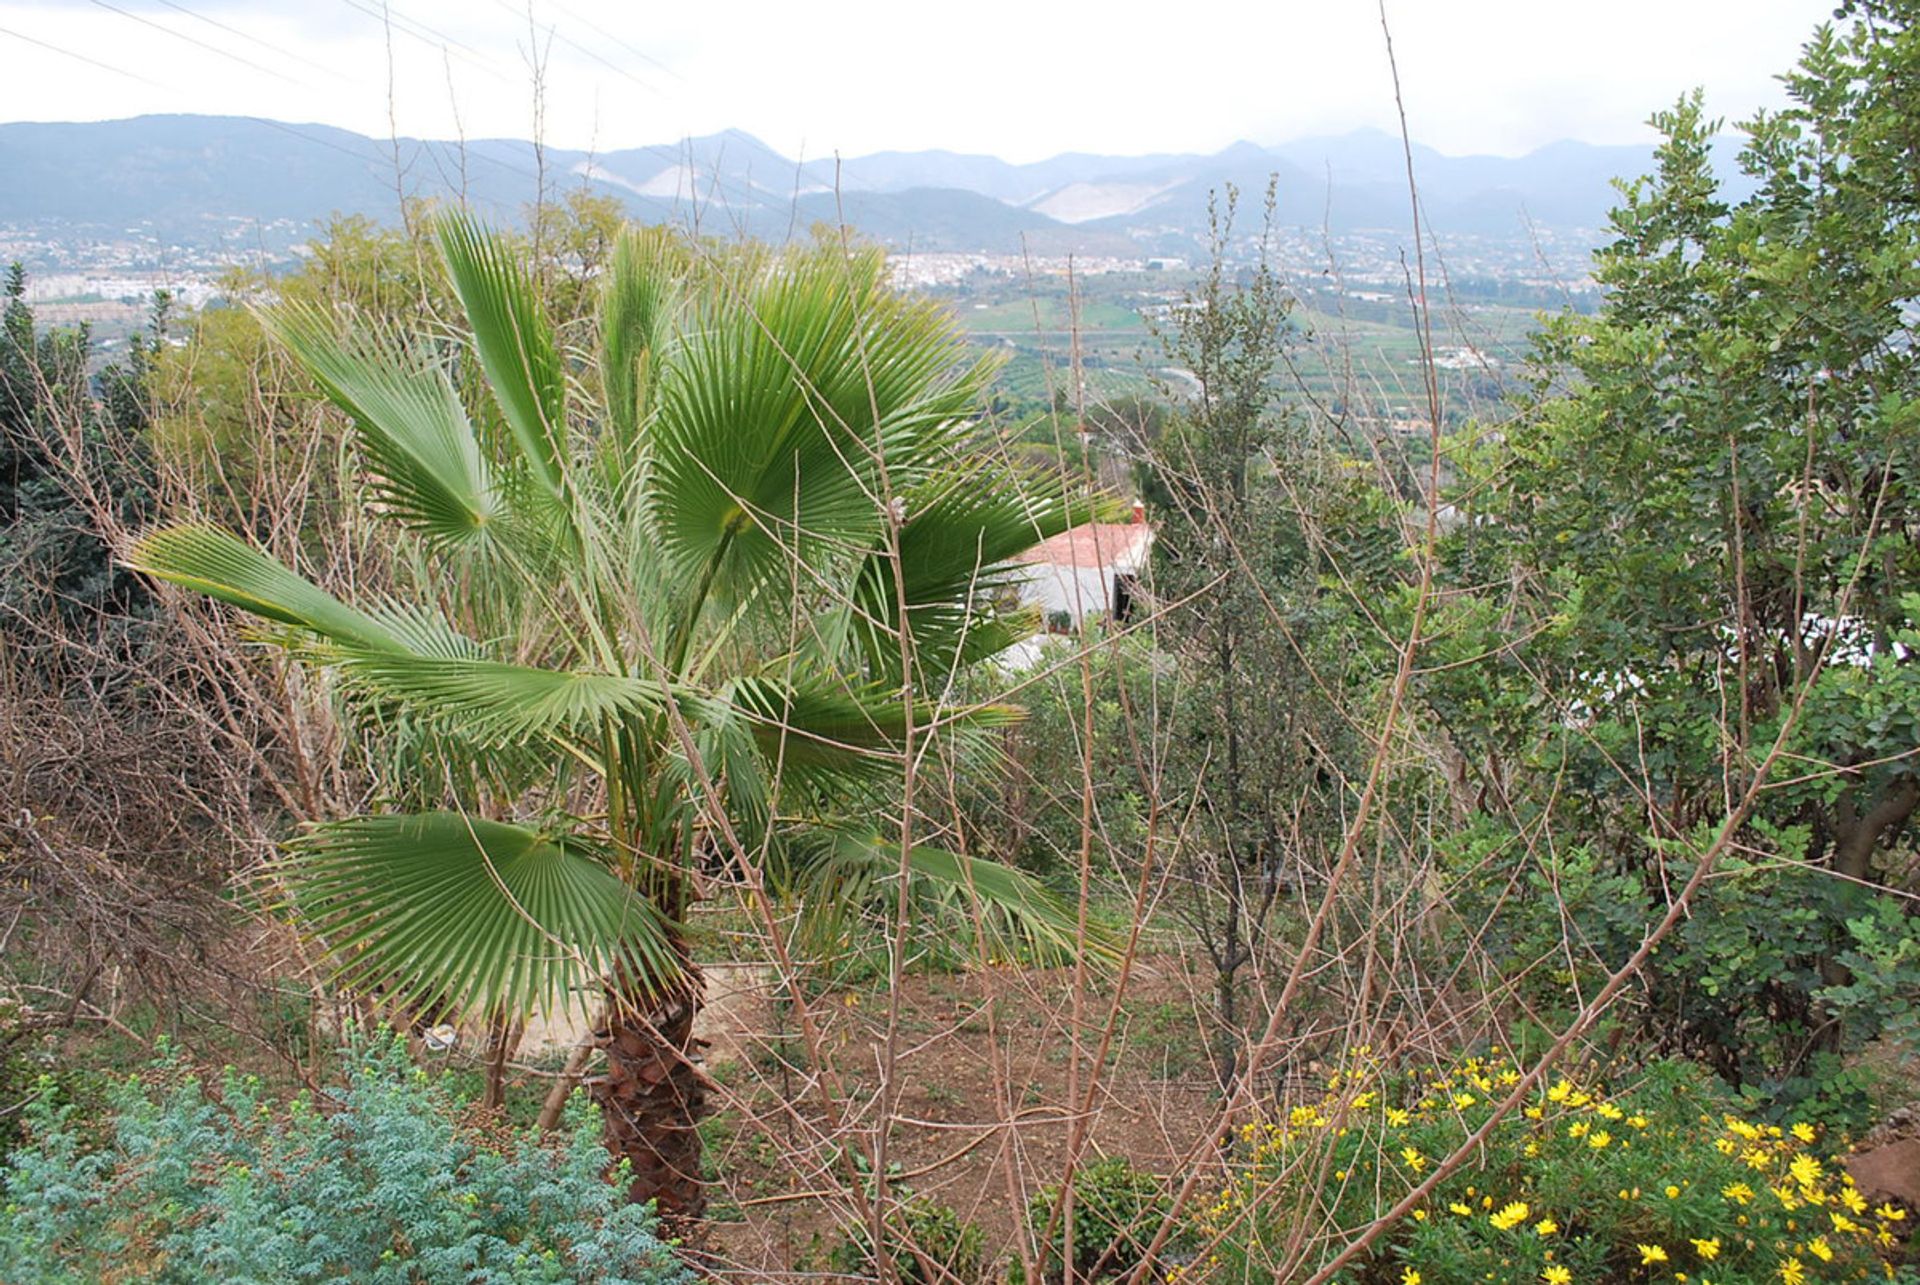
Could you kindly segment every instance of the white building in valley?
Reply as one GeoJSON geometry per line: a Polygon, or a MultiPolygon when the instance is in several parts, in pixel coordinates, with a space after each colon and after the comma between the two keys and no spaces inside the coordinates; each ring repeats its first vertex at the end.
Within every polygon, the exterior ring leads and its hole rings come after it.
{"type": "Polygon", "coordinates": [[[1146,522],[1144,506],[1136,502],[1129,523],[1084,523],[1035,546],[1016,558],[1029,569],[1020,591],[1022,603],[1040,608],[1049,633],[1078,633],[1087,621],[1106,618],[1124,621],[1131,614],[1154,535],[1146,522]]]}

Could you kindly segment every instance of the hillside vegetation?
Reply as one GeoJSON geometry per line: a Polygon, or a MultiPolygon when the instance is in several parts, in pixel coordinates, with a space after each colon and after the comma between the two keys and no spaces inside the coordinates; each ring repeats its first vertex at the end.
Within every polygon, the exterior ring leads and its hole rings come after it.
{"type": "MultiPolygon", "coordinates": [[[[395,225],[342,214],[287,274],[234,271],[204,308],[161,299],[124,348],[37,319],[16,266],[0,320],[0,1268],[7,1280],[1298,1282],[1309,1284],[1919,1281],[1920,1147],[1920,348],[1920,5],[1857,0],[1815,33],[1786,79],[1791,106],[1741,124],[1740,183],[1723,184],[1701,95],[1663,109],[1647,173],[1621,182],[1586,297],[1562,305],[1452,278],[1432,239],[1410,240],[1398,295],[1289,260],[1286,183],[1198,175],[1191,264],[962,275],[915,290],[885,248],[828,219],[778,244],[643,225],[588,192],[509,220],[449,201],[410,204],[395,225]]],[[[891,156],[852,205],[924,219],[926,158],[891,156]]],[[[994,194],[945,195],[953,221],[1029,218],[994,194]]],[[[1351,165],[1387,183],[1374,141],[1358,139],[1351,165]]]]}

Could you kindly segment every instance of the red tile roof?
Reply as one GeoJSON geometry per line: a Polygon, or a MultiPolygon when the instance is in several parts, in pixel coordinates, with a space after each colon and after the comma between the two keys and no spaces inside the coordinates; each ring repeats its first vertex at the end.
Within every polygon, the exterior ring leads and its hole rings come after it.
{"type": "Polygon", "coordinates": [[[1017,561],[1029,564],[1046,564],[1090,569],[1139,562],[1152,535],[1151,528],[1141,523],[1087,523],[1056,535],[1018,555],[1017,561]]]}

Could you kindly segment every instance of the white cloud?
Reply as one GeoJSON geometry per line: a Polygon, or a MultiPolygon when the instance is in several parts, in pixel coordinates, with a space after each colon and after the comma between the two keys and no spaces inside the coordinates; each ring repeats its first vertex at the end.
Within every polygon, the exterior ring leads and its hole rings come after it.
{"type": "MultiPolygon", "coordinates": [[[[1056,0],[980,0],[961,7],[860,0],[831,4],[738,0],[722,5],[533,0],[531,31],[526,0],[393,0],[391,41],[379,17],[382,0],[121,0],[0,3],[0,120],[101,119],[152,112],[230,113],[333,124],[373,135],[528,137],[534,128],[533,68],[544,54],[544,135],[554,145],[608,150],[738,127],[792,156],[940,147],[1027,160],[1068,150],[1128,153],[1216,149],[1242,137],[1265,143],[1366,125],[1395,126],[1392,88],[1377,9],[1371,0],[1061,3],[1056,0]],[[20,39],[26,36],[117,69],[113,72],[20,39]]],[[[1777,82],[1832,0],[1616,0],[1604,6],[1555,0],[1388,0],[1411,132],[1444,151],[1517,153],[1564,136],[1605,143],[1645,139],[1644,118],[1693,85],[1705,85],[1712,110],[1736,119],[1781,99],[1777,82]]]]}

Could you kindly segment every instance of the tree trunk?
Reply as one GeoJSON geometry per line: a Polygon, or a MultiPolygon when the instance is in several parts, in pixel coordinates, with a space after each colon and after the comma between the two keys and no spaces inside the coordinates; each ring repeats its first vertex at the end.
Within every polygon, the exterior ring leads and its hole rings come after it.
{"type": "Polygon", "coordinates": [[[706,1201],[698,1126],[706,1113],[707,1076],[695,1062],[707,1042],[693,1037],[693,1023],[703,1003],[703,983],[689,962],[686,986],[662,997],[612,996],[603,1026],[594,1033],[594,1043],[607,1054],[606,1071],[585,1081],[591,1097],[602,1109],[606,1144],[615,1158],[631,1162],[630,1198],[636,1202],[656,1201],[659,1212],[670,1220],[690,1222],[703,1217],[706,1201]]]}
{"type": "Polygon", "coordinates": [[[1920,805],[1920,783],[1904,779],[1876,799],[1864,815],[1859,814],[1851,795],[1842,795],[1838,809],[1834,867],[1842,874],[1853,880],[1870,881],[1872,857],[1883,839],[1904,825],[1920,805]]]}
{"type": "Polygon", "coordinates": [[[598,1034],[605,1020],[594,1022],[594,1029],[576,1045],[548,1091],[535,1126],[542,1132],[549,1132],[557,1128],[564,1113],[566,1104],[577,1085],[594,1050],[599,1047],[598,1034]]]}
{"type": "Polygon", "coordinates": [[[503,1017],[496,1017],[487,1023],[488,1042],[483,1094],[481,1105],[484,1109],[497,1110],[505,1105],[504,1083],[507,1066],[513,1054],[517,1049],[525,1029],[522,1023],[512,1022],[503,1017]]]}

